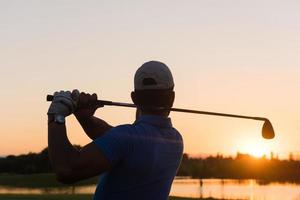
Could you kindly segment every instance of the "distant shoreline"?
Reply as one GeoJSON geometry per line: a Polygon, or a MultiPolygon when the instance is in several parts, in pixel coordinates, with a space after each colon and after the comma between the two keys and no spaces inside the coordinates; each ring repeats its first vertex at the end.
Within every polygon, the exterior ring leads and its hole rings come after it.
{"type": "MultiPolygon", "coordinates": [[[[0,186],[8,187],[23,188],[45,188],[68,187],[79,186],[96,185],[99,181],[99,176],[98,176],[78,182],[74,184],[66,185],[58,182],[54,173],[50,173],[30,174],[25,175],[19,174],[9,174],[3,173],[5,174],[0,174],[0,186]]],[[[259,184],[264,185],[266,185],[272,183],[295,183],[300,184],[300,181],[270,181],[254,179],[223,179],[226,182],[226,180],[233,180],[238,182],[242,181],[241,182],[249,180],[256,180],[259,184]]],[[[192,179],[193,178],[191,177],[182,177],[178,176],[180,177],[176,177],[176,180],[192,179]]],[[[208,180],[208,179],[212,180],[214,178],[208,178],[202,180],[208,180]]],[[[192,180],[198,181],[196,180],[201,181],[201,179],[194,179],[192,180]]],[[[219,179],[217,180],[223,180],[219,179]]]]}
{"type": "MultiPolygon", "coordinates": [[[[199,179],[215,178],[222,179],[251,179],[262,180],[262,182],[300,182],[300,161],[294,160],[292,155],[289,160],[280,160],[275,156],[270,159],[264,158],[258,158],[245,154],[239,154],[234,157],[225,157],[221,154],[205,158],[197,158],[191,157],[187,154],[184,153],[181,164],[178,170],[177,176],[187,176],[199,179]]],[[[0,158],[0,173],[19,174],[36,174],[51,173],[53,172],[48,155],[48,149],[46,148],[39,153],[32,153],[24,155],[14,156],[8,156],[5,158],[0,158]]],[[[81,147],[77,146],[75,147],[79,148],[81,147]]]]}

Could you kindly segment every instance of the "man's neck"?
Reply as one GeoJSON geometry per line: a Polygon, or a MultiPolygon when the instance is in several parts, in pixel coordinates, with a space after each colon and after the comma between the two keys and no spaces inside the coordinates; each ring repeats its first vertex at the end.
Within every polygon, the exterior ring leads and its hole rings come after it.
{"type": "Polygon", "coordinates": [[[165,117],[167,118],[168,117],[170,112],[169,111],[165,111],[160,113],[156,113],[150,112],[142,111],[138,109],[137,110],[136,115],[136,119],[140,117],[141,116],[148,115],[152,115],[156,116],[165,117]]]}

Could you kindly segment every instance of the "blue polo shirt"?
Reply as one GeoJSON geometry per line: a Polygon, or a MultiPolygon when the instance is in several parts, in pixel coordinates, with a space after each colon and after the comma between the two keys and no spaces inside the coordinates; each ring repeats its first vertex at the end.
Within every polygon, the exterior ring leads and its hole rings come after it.
{"type": "Polygon", "coordinates": [[[152,115],[143,115],[131,125],[122,125],[111,129],[101,137],[97,138],[94,142],[99,149],[106,157],[112,165],[112,169],[104,174],[101,177],[94,196],[94,200],[167,200],[173,180],[181,161],[183,150],[183,141],[181,135],[176,129],[172,127],[171,119],[164,117],[152,115]]]}

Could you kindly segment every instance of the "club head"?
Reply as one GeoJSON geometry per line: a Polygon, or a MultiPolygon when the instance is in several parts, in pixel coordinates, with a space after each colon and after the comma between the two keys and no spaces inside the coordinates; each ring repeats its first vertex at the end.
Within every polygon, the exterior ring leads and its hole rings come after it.
{"type": "Polygon", "coordinates": [[[266,119],[263,125],[262,130],[262,134],[263,138],[268,139],[273,139],[275,136],[274,130],[271,123],[268,119],[266,119]]]}

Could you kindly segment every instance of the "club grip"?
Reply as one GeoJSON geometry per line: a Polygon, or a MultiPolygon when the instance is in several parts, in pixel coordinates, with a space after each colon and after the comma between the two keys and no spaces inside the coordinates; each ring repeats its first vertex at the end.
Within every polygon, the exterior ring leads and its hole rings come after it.
{"type": "MultiPolygon", "coordinates": [[[[111,101],[101,100],[97,100],[96,104],[99,105],[103,105],[101,106],[108,105],[112,105],[121,106],[119,105],[120,103],[113,102],[111,101]]],[[[47,95],[46,98],[47,101],[52,101],[54,97],[53,95],[47,95]]]]}

